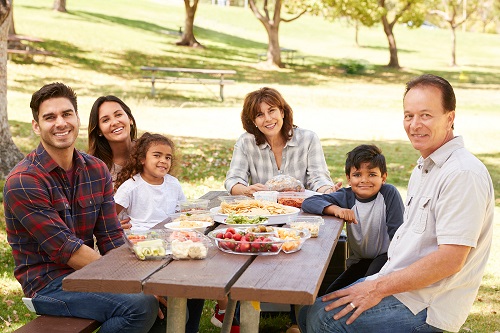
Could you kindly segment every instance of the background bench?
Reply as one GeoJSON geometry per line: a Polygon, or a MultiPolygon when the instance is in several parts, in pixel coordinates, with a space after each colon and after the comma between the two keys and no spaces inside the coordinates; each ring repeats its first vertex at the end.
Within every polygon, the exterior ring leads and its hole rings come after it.
{"type": "Polygon", "coordinates": [[[15,331],[17,333],[91,333],[100,327],[100,323],[94,320],[81,318],[41,315],[15,331]]]}
{"type": "Polygon", "coordinates": [[[155,83],[158,81],[169,83],[196,84],[203,84],[201,85],[214,84],[220,86],[220,97],[222,102],[224,100],[223,89],[224,86],[230,84],[234,84],[235,80],[228,80],[224,78],[224,75],[230,75],[238,73],[234,70],[190,68],[179,68],[153,67],[143,66],[140,70],[146,71],[150,71],[152,75],[144,76],[142,77],[151,81],[151,95],[155,97],[155,83]],[[164,74],[166,73],[181,73],[188,74],[190,77],[184,77],[164,74]],[[197,76],[200,75],[209,75],[218,76],[218,78],[209,78],[197,76]]]}

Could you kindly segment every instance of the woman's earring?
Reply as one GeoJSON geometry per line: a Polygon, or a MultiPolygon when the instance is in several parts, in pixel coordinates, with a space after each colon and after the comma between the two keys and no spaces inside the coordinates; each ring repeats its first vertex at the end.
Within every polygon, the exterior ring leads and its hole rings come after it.
{"type": "Polygon", "coordinates": [[[103,136],[102,133],[99,133],[98,136],[101,137],[103,136]]]}

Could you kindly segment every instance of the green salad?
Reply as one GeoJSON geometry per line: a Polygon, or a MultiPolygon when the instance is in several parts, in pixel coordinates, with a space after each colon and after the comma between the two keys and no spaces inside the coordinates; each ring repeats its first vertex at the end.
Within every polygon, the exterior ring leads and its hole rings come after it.
{"type": "Polygon", "coordinates": [[[230,214],[226,220],[225,221],[226,224],[257,224],[266,222],[269,218],[262,216],[251,217],[247,216],[237,215],[230,214]]]}

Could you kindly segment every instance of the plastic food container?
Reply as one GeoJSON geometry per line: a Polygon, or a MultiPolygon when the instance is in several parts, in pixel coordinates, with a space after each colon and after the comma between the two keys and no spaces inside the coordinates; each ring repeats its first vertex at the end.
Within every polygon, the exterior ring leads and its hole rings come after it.
{"type": "Polygon", "coordinates": [[[196,231],[173,231],[169,237],[171,251],[172,253],[173,259],[179,260],[192,259],[203,259],[207,257],[208,249],[211,245],[210,239],[205,236],[201,233],[196,231]]]}
{"type": "Polygon", "coordinates": [[[228,196],[219,196],[218,198],[221,202],[232,203],[244,200],[251,200],[252,198],[242,195],[238,195],[234,196],[230,195],[228,196]]]}
{"type": "Polygon", "coordinates": [[[286,253],[291,253],[296,252],[300,250],[304,242],[311,237],[311,233],[308,229],[304,229],[298,230],[300,229],[284,228],[277,228],[278,237],[284,241],[282,246],[282,250],[286,253]]]}
{"type": "Polygon", "coordinates": [[[300,230],[305,229],[309,230],[312,238],[318,237],[319,233],[320,226],[324,224],[323,218],[319,216],[299,216],[294,218],[290,218],[287,223],[292,229],[296,229],[300,230]]]}
{"type": "Polygon", "coordinates": [[[284,205],[299,208],[301,208],[302,204],[304,200],[312,195],[313,194],[311,194],[307,192],[280,192],[278,195],[277,202],[284,205]]]}
{"type": "Polygon", "coordinates": [[[212,225],[214,220],[213,215],[210,211],[202,210],[193,210],[193,211],[177,213],[169,216],[172,220],[170,223],[164,224],[166,228],[174,230],[196,230],[202,232],[208,227],[212,225]]]}
{"type": "Polygon", "coordinates": [[[258,191],[254,193],[253,192],[253,197],[257,200],[261,200],[273,202],[277,202],[278,194],[278,192],[276,191],[258,191]]]}
{"type": "Polygon", "coordinates": [[[186,212],[200,210],[208,210],[208,207],[210,200],[206,199],[194,199],[192,200],[188,200],[180,202],[180,211],[182,212],[186,212]]]}
{"type": "Polygon", "coordinates": [[[251,232],[247,232],[245,228],[226,228],[222,229],[219,229],[212,231],[208,234],[208,237],[213,240],[218,249],[224,252],[243,255],[277,255],[280,251],[284,241],[280,239],[274,233],[272,236],[268,235],[259,235],[251,232]]]}
{"type": "Polygon", "coordinates": [[[127,231],[124,234],[125,240],[131,250],[139,260],[157,260],[165,258],[171,253],[169,244],[167,240],[169,233],[162,230],[153,230],[137,232],[127,231]]]}

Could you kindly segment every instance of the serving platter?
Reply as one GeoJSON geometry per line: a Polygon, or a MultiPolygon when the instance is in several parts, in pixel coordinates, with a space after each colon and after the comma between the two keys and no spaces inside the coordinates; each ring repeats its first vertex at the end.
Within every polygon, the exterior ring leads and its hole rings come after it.
{"type": "MultiPolygon", "coordinates": [[[[287,207],[291,213],[282,214],[268,215],[259,214],[259,216],[267,217],[269,219],[264,223],[259,223],[265,225],[284,224],[288,222],[290,218],[294,218],[298,216],[300,209],[295,207],[287,207]]],[[[226,223],[226,220],[229,216],[229,214],[220,213],[220,207],[215,207],[209,210],[214,216],[214,221],[224,224],[234,226],[244,226],[239,224],[234,224],[226,223]]],[[[242,215],[245,216],[254,216],[252,215],[242,215]]],[[[248,224],[243,225],[248,227],[248,224]]],[[[233,215],[238,215],[237,213],[233,215]]]]}
{"type": "Polygon", "coordinates": [[[210,222],[198,221],[193,221],[191,222],[196,225],[190,226],[191,227],[182,226],[182,221],[175,221],[173,222],[167,223],[163,226],[168,229],[180,231],[184,231],[195,230],[203,232],[206,228],[212,225],[212,223],[210,222]]]}

